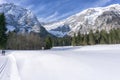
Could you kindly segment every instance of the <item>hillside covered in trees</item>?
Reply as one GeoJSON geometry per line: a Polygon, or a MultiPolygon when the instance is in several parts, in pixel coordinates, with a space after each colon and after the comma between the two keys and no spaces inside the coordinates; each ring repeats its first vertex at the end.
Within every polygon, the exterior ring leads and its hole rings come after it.
{"type": "Polygon", "coordinates": [[[118,28],[116,29],[112,29],[108,32],[105,30],[98,31],[98,30],[95,32],[92,31],[92,30],[87,34],[82,34],[79,32],[78,34],[74,34],[74,36],[72,37],[66,37],[53,39],[53,45],[56,46],[72,46],[70,45],[74,46],[78,46],[89,45],[104,44],[120,44],[120,29],[118,28]]]}
{"type": "Polygon", "coordinates": [[[120,42],[120,29],[119,28],[117,29],[112,29],[108,32],[105,30],[98,31],[98,29],[94,34],[92,30],[91,30],[89,34],[80,34],[80,33],[76,36],[75,34],[74,37],[72,39],[72,45],[76,46],[83,45],[88,45],[103,44],[119,44],[120,42]]]}

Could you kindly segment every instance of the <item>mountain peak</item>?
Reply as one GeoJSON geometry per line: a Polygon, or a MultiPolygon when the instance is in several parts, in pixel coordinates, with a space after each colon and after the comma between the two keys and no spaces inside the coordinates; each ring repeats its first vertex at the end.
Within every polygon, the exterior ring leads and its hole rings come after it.
{"type": "Polygon", "coordinates": [[[62,32],[63,34],[61,35],[65,36],[63,35],[68,35],[73,36],[74,33],[78,33],[79,32],[83,34],[85,34],[89,32],[91,30],[99,30],[99,31],[103,29],[106,29],[108,31],[113,28],[120,28],[120,5],[118,4],[112,4],[114,5],[110,5],[106,7],[102,7],[90,8],[87,9],[82,11],[82,12],[76,14],[69,17],[68,18],[58,22],[47,25],[45,25],[45,27],[50,33],[54,35],[58,36],[59,35],[60,37],[62,32]],[[67,25],[68,28],[68,25],[70,30],[69,31],[67,30],[63,32],[62,30],[61,32],[60,26],[61,28],[66,26],[63,25],[67,25]],[[58,32],[60,33],[57,33],[57,35],[56,34],[56,32],[58,32]]]}
{"type": "Polygon", "coordinates": [[[6,24],[8,31],[14,30],[19,33],[25,33],[28,32],[26,33],[32,32],[39,33],[43,30],[45,30],[41,25],[37,18],[31,11],[21,7],[13,4],[14,3],[3,3],[5,4],[1,4],[0,7],[0,13],[4,13],[6,18],[6,24]]]}

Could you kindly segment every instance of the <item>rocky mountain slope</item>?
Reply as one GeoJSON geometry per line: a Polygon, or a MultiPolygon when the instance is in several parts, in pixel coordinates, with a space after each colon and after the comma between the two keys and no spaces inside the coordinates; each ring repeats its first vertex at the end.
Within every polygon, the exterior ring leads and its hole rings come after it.
{"type": "Polygon", "coordinates": [[[40,33],[42,35],[43,34],[47,34],[47,32],[45,28],[41,26],[40,22],[38,20],[34,14],[29,10],[23,8],[19,6],[17,6],[13,4],[1,4],[0,7],[0,13],[4,13],[6,18],[6,26],[8,30],[9,31],[13,31],[14,30],[19,33],[27,33],[31,32],[40,33]]]}
{"type": "Polygon", "coordinates": [[[64,37],[62,36],[68,35],[73,36],[74,33],[82,32],[80,33],[84,34],[89,33],[90,30],[94,30],[93,31],[105,29],[107,31],[108,31],[113,28],[120,28],[120,4],[115,4],[105,7],[90,8],[85,10],[81,12],[71,16],[66,19],[65,19],[61,21],[49,24],[44,25],[45,27],[48,31],[50,33],[54,35],[60,37],[64,37]]]}

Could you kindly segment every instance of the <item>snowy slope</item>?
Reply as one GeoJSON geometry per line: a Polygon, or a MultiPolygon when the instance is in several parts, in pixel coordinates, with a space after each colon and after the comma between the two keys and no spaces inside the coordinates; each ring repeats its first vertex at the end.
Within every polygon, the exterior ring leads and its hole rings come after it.
{"type": "Polygon", "coordinates": [[[3,3],[5,4],[0,4],[0,13],[4,13],[6,18],[6,26],[8,30],[9,31],[11,31],[15,30],[16,32],[23,33],[35,32],[36,33],[44,32],[47,31],[43,28],[45,27],[42,27],[36,16],[29,10],[13,4],[11,3],[7,4],[9,3],[3,3]]]}
{"type": "Polygon", "coordinates": [[[58,37],[60,36],[64,37],[62,36],[67,35],[73,36],[74,33],[76,33],[80,32],[84,34],[88,33],[91,29],[95,31],[95,30],[99,30],[106,29],[104,30],[108,31],[113,28],[120,28],[120,4],[115,4],[105,7],[90,8],[82,11],[82,12],[76,14],[69,17],[68,18],[61,21],[49,24],[44,25],[47,30],[51,33],[56,36],[58,36],[58,37]],[[66,30],[65,34],[61,29],[58,30],[59,27],[66,27],[63,25],[67,25],[67,28],[69,25],[70,30],[66,30]],[[55,31],[58,32],[59,30],[59,33],[56,35],[55,31]],[[61,31],[63,34],[60,33],[61,31]]]}
{"type": "Polygon", "coordinates": [[[120,71],[120,63],[119,65],[120,59],[120,45],[98,45],[94,46],[87,46],[81,47],[83,46],[73,47],[72,46],[66,47],[56,47],[51,50],[42,51],[8,51],[8,55],[4,57],[5,56],[0,56],[0,80],[120,80],[120,75],[119,77],[120,71]],[[5,65],[2,67],[3,63],[5,65]]]}

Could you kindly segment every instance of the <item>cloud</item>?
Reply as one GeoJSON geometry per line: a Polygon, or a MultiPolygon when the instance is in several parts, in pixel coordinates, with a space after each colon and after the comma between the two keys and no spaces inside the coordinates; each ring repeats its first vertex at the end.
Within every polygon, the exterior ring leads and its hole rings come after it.
{"type": "Polygon", "coordinates": [[[38,17],[41,22],[45,22],[56,21],[65,17],[69,15],[71,15],[69,14],[72,12],[68,11],[65,10],[65,11],[62,9],[67,8],[68,5],[69,7],[69,1],[71,0],[64,0],[56,1],[58,0],[54,1],[55,0],[51,1],[44,0],[46,1],[43,0],[39,1],[40,0],[33,1],[35,0],[0,0],[1,5],[3,3],[13,3],[20,6],[25,7],[28,9],[30,9],[34,14],[38,16],[38,17]],[[47,3],[45,2],[47,1],[47,3]]]}
{"type": "Polygon", "coordinates": [[[112,1],[114,0],[93,0],[93,2],[90,1],[92,0],[73,0],[75,1],[71,0],[50,0],[52,1],[48,0],[0,0],[0,4],[5,3],[13,3],[20,6],[24,7],[31,10],[35,15],[39,18],[40,22],[51,22],[61,20],[66,18],[76,13],[81,11],[82,10],[87,8],[94,7],[104,6],[108,4],[112,1]]]}
{"type": "MultiPolygon", "coordinates": [[[[28,3],[32,0],[0,0],[0,4],[7,3],[13,3],[20,6],[26,6],[23,4],[28,3]]],[[[27,4],[27,6],[28,6],[28,5],[27,4]]]]}
{"type": "Polygon", "coordinates": [[[27,6],[27,9],[33,9],[34,7],[33,3],[32,5],[27,6]]]}
{"type": "MultiPolygon", "coordinates": [[[[42,19],[44,18],[40,18],[45,22],[51,22],[60,20],[68,17],[76,13],[81,11],[82,9],[79,7],[78,7],[74,10],[70,11],[60,14],[62,13],[55,12],[55,13],[51,15],[46,18],[42,19]]],[[[94,2],[90,5],[86,3],[86,5],[89,6],[85,8],[93,7],[97,7],[104,6],[112,1],[113,0],[99,0],[94,2]]],[[[64,8],[64,6],[69,5],[71,4],[67,4],[63,6],[58,9],[59,11],[60,8],[64,8]]],[[[85,7],[84,5],[83,8],[85,7]]]]}
{"type": "Polygon", "coordinates": [[[5,0],[0,0],[0,4],[7,3],[7,1],[5,0]]]}
{"type": "Polygon", "coordinates": [[[48,19],[48,21],[52,19],[55,19],[59,14],[60,13],[56,12],[46,18],[47,21],[48,19]]]}
{"type": "Polygon", "coordinates": [[[45,18],[39,18],[39,21],[42,22],[47,22],[56,21],[56,18],[59,14],[60,13],[56,12],[54,13],[49,16],[45,18]]]}
{"type": "Polygon", "coordinates": [[[70,12],[69,12],[57,17],[54,19],[58,20],[62,19],[73,14],[74,13],[76,12],[74,11],[70,12]]]}
{"type": "Polygon", "coordinates": [[[96,7],[103,6],[112,1],[113,0],[98,0],[95,4],[94,6],[96,7]]]}
{"type": "Polygon", "coordinates": [[[76,13],[76,11],[73,11],[60,15],[60,13],[56,12],[48,17],[44,18],[39,18],[39,21],[42,22],[51,22],[58,21],[67,17],[73,14],[74,13],[76,13]]]}
{"type": "Polygon", "coordinates": [[[35,4],[33,8],[32,6],[31,9],[29,10],[31,10],[36,14],[38,14],[44,10],[48,10],[46,9],[46,5],[42,5],[42,3],[40,6],[36,6],[35,8],[35,4]]]}

